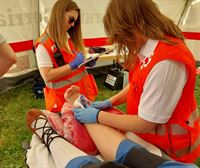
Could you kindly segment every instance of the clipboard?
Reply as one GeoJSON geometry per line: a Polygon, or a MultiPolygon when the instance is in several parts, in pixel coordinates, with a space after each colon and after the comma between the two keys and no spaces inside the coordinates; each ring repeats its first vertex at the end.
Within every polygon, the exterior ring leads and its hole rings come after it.
{"type": "Polygon", "coordinates": [[[78,68],[86,64],[91,61],[96,59],[103,55],[107,54],[113,51],[114,51],[115,48],[108,48],[106,51],[97,55],[85,60],[85,61],[78,66],[78,68]]]}

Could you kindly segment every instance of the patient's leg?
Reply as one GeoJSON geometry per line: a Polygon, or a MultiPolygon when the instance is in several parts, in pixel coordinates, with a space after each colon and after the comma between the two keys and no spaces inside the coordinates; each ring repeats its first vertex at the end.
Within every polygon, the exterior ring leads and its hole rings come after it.
{"type": "Polygon", "coordinates": [[[67,89],[66,93],[64,94],[66,101],[63,105],[62,109],[61,110],[61,118],[64,124],[64,136],[68,141],[69,142],[85,152],[89,154],[93,155],[97,153],[97,149],[95,145],[89,135],[87,131],[87,130],[83,124],[79,123],[74,116],[72,109],[73,108],[84,108],[84,103],[86,102],[82,100],[84,100],[89,101],[84,96],[80,94],[80,90],[78,86],[71,86],[71,87],[67,89]],[[84,144],[83,142],[84,140],[84,144]]]}
{"type": "Polygon", "coordinates": [[[104,125],[98,124],[85,124],[86,127],[90,135],[97,147],[100,153],[106,161],[107,160],[114,160],[116,155],[119,144],[125,139],[126,139],[126,137],[115,129],[112,128],[104,125]]]}
{"type": "Polygon", "coordinates": [[[33,133],[36,133],[39,138],[44,142],[48,149],[51,153],[53,158],[56,165],[56,167],[65,167],[66,165],[70,160],[75,158],[79,156],[84,156],[87,154],[85,153],[74,146],[68,142],[56,133],[49,124],[46,117],[41,110],[37,109],[32,109],[28,111],[26,121],[27,126],[30,128],[33,133]]]}
{"type": "Polygon", "coordinates": [[[83,107],[87,104],[90,104],[90,102],[85,96],[80,94],[80,88],[78,86],[74,85],[69,88],[67,90],[64,95],[65,99],[69,105],[71,105],[72,107],[81,108],[79,107],[83,108],[85,108],[83,107]]]}

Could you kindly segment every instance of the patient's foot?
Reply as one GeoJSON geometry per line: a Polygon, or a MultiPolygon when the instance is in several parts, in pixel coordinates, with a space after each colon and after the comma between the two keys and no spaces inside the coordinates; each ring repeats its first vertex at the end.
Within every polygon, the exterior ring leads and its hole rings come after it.
{"type": "Polygon", "coordinates": [[[80,88],[78,86],[74,85],[73,85],[69,88],[68,88],[64,95],[65,100],[73,107],[74,107],[74,104],[75,100],[79,98],[80,96],[80,88]]]}
{"type": "Polygon", "coordinates": [[[74,85],[69,88],[67,90],[64,95],[65,99],[69,105],[71,105],[72,107],[81,108],[79,107],[84,108],[84,106],[90,104],[90,102],[85,96],[80,94],[80,88],[78,86],[74,85]]]}

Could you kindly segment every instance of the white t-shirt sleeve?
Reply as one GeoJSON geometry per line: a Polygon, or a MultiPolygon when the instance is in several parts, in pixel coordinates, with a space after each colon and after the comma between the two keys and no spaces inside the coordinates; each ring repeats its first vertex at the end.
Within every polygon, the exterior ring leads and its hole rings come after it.
{"type": "Polygon", "coordinates": [[[149,74],[145,82],[138,109],[138,115],[142,118],[148,121],[155,123],[165,123],[168,121],[172,114],[181,96],[182,92],[183,89],[187,80],[187,75],[185,65],[181,63],[170,60],[164,60],[155,65],[154,67],[149,74]]]}
{"type": "Polygon", "coordinates": [[[45,47],[41,44],[39,44],[36,49],[36,55],[37,63],[39,68],[46,67],[53,67],[53,64],[49,54],[45,47]]]}

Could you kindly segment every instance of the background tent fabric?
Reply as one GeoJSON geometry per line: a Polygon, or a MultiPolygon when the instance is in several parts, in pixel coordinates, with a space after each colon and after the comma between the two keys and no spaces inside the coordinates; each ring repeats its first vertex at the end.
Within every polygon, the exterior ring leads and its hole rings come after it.
{"type": "MultiPolygon", "coordinates": [[[[34,40],[43,32],[48,21],[50,12],[55,0],[0,0],[0,32],[8,41],[16,53],[18,59],[16,64],[12,66],[8,73],[3,76],[0,80],[0,92],[4,92],[11,88],[16,86],[23,81],[29,82],[37,69],[37,66],[34,54],[32,50],[34,40]]],[[[200,62],[200,21],[198,17],[200,16],[200,0],[154,0],[158,5],[161,11],[179,25],[187,39],[186,42],[193,53],[195,57],[196,61],[200,62]]],[[[102,19],[106,9],[109,0],[75,0],[81,9],[81,14],[83,33],[84,41],[86,46],[101,46],[106,45],[106,37],[104,30],[102,19]]],[[[110,64],[113,62],[108,60],[100,62],[100,66],[105,63],[110,64]]]]}

